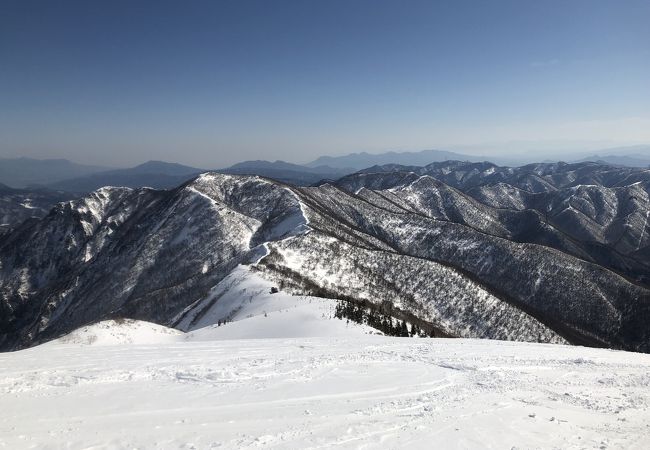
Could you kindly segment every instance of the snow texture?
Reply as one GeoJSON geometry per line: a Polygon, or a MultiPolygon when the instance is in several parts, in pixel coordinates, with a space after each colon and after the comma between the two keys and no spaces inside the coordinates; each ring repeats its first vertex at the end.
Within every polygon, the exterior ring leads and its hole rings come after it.
{"type": "Polygon", "coordinates": [[[650,355],[566,346],[457,339],[392,338],[364,335],[341,337],[199,341],[176,337],[170,332],[134,323],[93,328],[101,335],[131,334],[131,344],[89,346],[68,339],[17,352],[0,354],[0,404],[4,405],[0,425],[0,448],[16,449],[27,448],[196,448],[433,448],[647,448],[650,444],[650,355]],[[148,346],[135,342],[145,334],[148,346]],[[160,340],[157,344],[151,339],[157,332],[160,340]]]}

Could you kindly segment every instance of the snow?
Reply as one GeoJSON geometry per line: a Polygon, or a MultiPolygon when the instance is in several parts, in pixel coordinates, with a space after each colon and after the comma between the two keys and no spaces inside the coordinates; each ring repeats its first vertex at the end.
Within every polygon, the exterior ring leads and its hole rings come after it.
{"type": "Polygon", "coordinates": [[[0,404],[4,405],[0,425],[0,448],[280,448],[427,448],[444,442],[444,448],[647,448],[650,444],[650,355],[559,345],[464,339],[397,338],[381,336],[369,327],[331,318],[336,300],[271,292],[273,285],[250,266],[240,265],[215,287],[210,296],[187,310],[179,323],[188,333],[136,320],[110,320],[83,327],[55,341],[18,352],[0,354],[0,404]],[[211,325],[226,318],[232,321],[220,326],[211,325]]]}
{"type": "Polygon", "coordinates": [[[239,265],[227,277],[214,287],[210,295],[204,300],[187,311],[178,325],[179,330],[196,330],[185,339],[198,340],[260,338],[280,338],[330,336],[354,336],[375,333],[375,330],[367,326],[332,319],[337,300],[306,296],[294,296],[282,291],[271,293],[271,288],[276,285],[253,272],[250,266],[239,265]],[[219,326],[218,322],[229,321],[227,324],[219,326]]]}
{"type": "Polygon", "coordinates": [[[275,301],[265,303],[259,310],[258,314],[243,320],[239,320],[219,326],[213,325],[188,333],[186,339],[194,341],[207,340],[251,339],[268,338],[317,337],[330,336],[334,337],[357,336],[379,333],[371,327],[332,318],[335,305],[335,301],[328,299],[323,299],[312,297],[293,298],[288,295],[275,301]]]}
{"type": "Polygon", "coordinates": [[[282,448],[429,448],[442,445],[446,448],[647,448],[650,443],[650,355],[577,347],[478,340],[393,338],[372,336],[169,342],[164,334],[159,343],[88,346],[60,342],[0,356],[0,404],[4,405],[0,425],[0,448],[282,448]]]}
{"type": "Polygon", "coordinates": [[[29,209],[38,209],[38,207],[32,205],[32,200],[30,199],[24,199],[26,200],[22,203],[21,204],[22,207],[29,209]]]}
{"type": "Polygon", "coordinates": [[[122,320],[108,320],[80,328],[58,339],[49,342],[42,345],[47,347],[65,344],[103,346],[134,344],[159,344],[167,342],[173,342],[179,339],[184,334],[180,331],[144,321],[139,321],[128,319],[122,320]]]}
{"type": "Polygon", "coordinates": [[[641,229],[641,231],[637,247],[637,251],[639,250],[642,244],[646,228],[648,227],[648,221],[650,217],[650,211],[646,211],[646,217],[644,225],[641,229]]]}
{"type": "Polygon", "coordinates": [[[310,227],[308,225],[308,220],[304,212],[302,203],[299,203],[299,208],[295,211],[287,215],[278,223],[273,226],[267,233],[266,238],[269,241],[285,239],[293,237],[310,231],[310,227]]]}

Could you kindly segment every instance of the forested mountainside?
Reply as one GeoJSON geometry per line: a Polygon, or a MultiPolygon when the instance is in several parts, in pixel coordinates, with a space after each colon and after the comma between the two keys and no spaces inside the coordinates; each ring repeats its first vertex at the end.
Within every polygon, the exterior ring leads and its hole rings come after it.
{"type": "Polygon", "coordinates": [[[128,317],[178,327],[202,316],[227,288],[222,282],[237,265],[245,264],[286,291],[342,299],[371,306],[417,323],[420,328],[449,336],[571,343],[650,352],[650,292],[647,287],[648,240],[643,223],[648,196],[645,171],[594,165],[542,165],[513,169],[481,164],[447,162],[421,168],[379,167],[316,187],[296,187],[260,177],[206,173],[170,191],[105,187],[79,200],[59,204],[43,220],[26,222],[0,239],[0,346],[7,351],[55,338],[82,325],[109,318],[128,317]],[[599,180],[593,193],[578,180],[599,180]],[[482,166],[486,182],[480,183],[476,173],[482,166]]]}
{"type": "Polygon", "coordinates": [[[545,245],[611,269],[638,283],[648,286],[650,270],[650,237],[648,233],[650,205],[650,170],[616,167],[592,163],[570,163],[536,164],[515,168],[501,167],[488,163],[468,163],[448,161],[421,167],[388,166],[376,167],[341,179],[336,183],[340,188],[366,196],[381,196],[383,201],[393,202],[410,211],[434,218],[464,224],[486,233],[518,242],[527,242],[545,245]],[[362,188],[382,192],[363,193],[362,188]]]}
{"type": "Polygon", "coordinates": [[[30,218],[41,218],[48,214],[48,213],[55,204],[77,197],[74,194],[42,188],[22,189],[16,189],[0,184],[0,234],[9,230],[30,218]]]}

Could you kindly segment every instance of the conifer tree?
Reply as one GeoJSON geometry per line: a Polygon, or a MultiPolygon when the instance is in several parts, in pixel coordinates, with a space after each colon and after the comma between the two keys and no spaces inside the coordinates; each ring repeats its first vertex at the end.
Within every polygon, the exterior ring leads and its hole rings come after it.
{"type": "Polygon", "coordinates": [[[400,336],[403,337],[409,337],[409,333],[408,328],[406,321],[402,321],[400,331],[400,336]]]}

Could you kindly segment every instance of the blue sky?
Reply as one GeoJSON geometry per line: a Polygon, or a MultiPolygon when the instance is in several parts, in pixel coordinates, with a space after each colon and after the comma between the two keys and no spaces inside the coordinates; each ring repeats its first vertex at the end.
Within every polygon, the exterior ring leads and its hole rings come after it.
{"type": "Polygon", "coordinates": [[[428,148],[499,149],[535,148],[542,154],[567,147],[610,146],[650,142],[650,1],[527,1],[159,1],[55,1],[3,0],[0,6],[0,156],[65,157],[87,163],[127,165],[150,159],[161,159],[217,168],[244,159],[282,159],[302,163],[323,154],[342,154],[356,151],[415,150],[428,148]]]}

